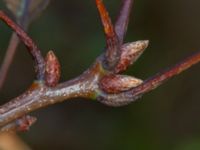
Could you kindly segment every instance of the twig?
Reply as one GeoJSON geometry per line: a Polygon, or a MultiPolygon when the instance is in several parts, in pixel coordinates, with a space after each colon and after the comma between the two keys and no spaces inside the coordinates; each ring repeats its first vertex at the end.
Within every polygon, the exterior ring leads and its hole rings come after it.
{"type": "Polygon", "coordinates": [[[200,52],[199,52],[179,63],[173,67],[156,75],[151,78],[147,80],[142,84],[128,91],[117,94],[109,94],[102,91],[99,87],[99,80],[107,73],[102,71],[102,67],[100,63],[98,63],[82,75],[76,79],[63,83],[52,89],[46,87],[42,87],[29,90],[21,96],[16,98],[10,102],[0,107],[0,126],[3,126],[12,121],[18,118],[23,115],[43,107],[67,100],[77,97],[96,99],[102,103],[111,106],[121,106],[126,105],[132,102],[137,100],[139,98],[144,94],[154,89],[160,85],[165,81],[187,69],[193,65],[198,63],[200,60],[200,52]]]}
{"type": "Polygon", "coordinates": [[[29,51],[30,55],[31,55],[35,62],[35,70],[37,75],[37,79],[40,80],[44,80],[45,66],[44,58],[42,56],[40,51],[36,45],[23,29],[18,26],[20,25],[18,25],[11,20],[3,11],[0,11],[0,19],[1,19],[11,28],[15,31],[18,36],[23,42],[29,51]]]}
{"type": "Polygon", "coordinates": [[[136,100],[142,96],[144,94],[152,90],[153,90],[166,81],[174,76],[191,67],[191,66],[200,62],[200,52],[197,52],[197,53],[189,57],[178,63],[172,67],[161,72],[153,76],[148,79],[142,84],[125,92],[118,94],[113,94],[113,95],[105,93],[101,94],[98,98],[99,101],[107,105],[112,106],[121,106],[126,105],[136,100]]]}
{"type": "MultiPolygon", "coordinates": [[[[38,84],[34,83],[25,93],[18,97],[12,100],[6,104],[0,107],[0,129],[12,122],[28,113],[47,106],[73,98],[80,97],[85,98],[96,99],[101,102],[107,105],[112,106],[122,106],[130,103],[136,100],[144,94],[154,89],[169,79],[187,69],[193,65],[200,62],[200,52],[197,53],[189,57],[172,67],[153,76],[134,88],[129,89],[129,90],[113,94],[106,92],[107,88],[101,88],[101,82],[103,78],[112,74],[117,75],[118,72],[124,70],[118,69],[120,70],[115,72],[105,69],[103,64],[105,59],[105,54],[98,57],[94,64],[88,70],[78,77],[72,80],[63,83],[56,86],[52,88],[47,86],[44,84],[38,84]]],[[[130,57],[130,52],[132,53],[130,59],[126,60],[129,62],[124,63],[125,65],[130,64],[131,60],[136,60],[141,54],[147,46],[148,41],[140,41],[130,44],[126,44],[122,45],[122,49],[123,47],[125,52],[123,53],[130,57]]],[[[30,50],[35,56],[35,51],[32,51],[36,46],[28,36],[28,35],[23,32],[23,34],[19,33],[22,39],[30,50]]],[[[18,33],[22,31],[19,27],[14,25],[14,27],[12,22],[10,26],[18,33]]],[[[129,11],[126,11],[125,16],[128,16],[129,11]]],[[[6,18],[8,24],[10,24],[9,18],[6,18]]],[[[125,27],[122,31],[123,35],[125,34],[125,27]]],[[[118,91],[121,91],[120,87],[117,87],[118,91]]],[[[120,55],[121,59],[127,59],[121,56],[120,55]]],[[[111,55],[115,55],[111,51],[111,55]]],[[[128,19],[121,19],[125,21],[128,19]]],[[[41,56],[38,58],[34,58],[38,60],[41,56]]]]}
{"type": "Polygon", "coordinates": [[[66,82],[58,85],[54,88],[50,88],[44,85],[37,84],[33,84],[25,93],[18,97],[12,100],[6,104],[0,107],[0,127],[1,127],[28,113],[43,107],[67,100],[78,97],[88,98],[95,99],[99,91],[99,86],[98,86],[100,78],[105,74],[104,69],[103,71],[101,63],[102,59],[100,58],[99,57],[94,65],[80,76],[75,79],[66,82]]]}
{"type": "MultiPolygon", "coordinates": [[[[6,80],[7,75],[11,64],[15,55],[17,48],[20,42],[17,35],[13,31],[12,37],[11,35],[10,41],[8,47],[6,51],[6,54],[3,61],[2,65],[0,69],[0,91],[3,86],[6,80]]],[[[27,14],[29,14],[28,11],[30,3],[30,0],[25,0],[27,1],[22,2],[24,6],[18,10],[21,13],[16,13],[16,20],[21,27],[26,31],[27,30],[30,18],[27,14]]],[[[36,12],[34,13],[38,13],[40,12],[36,12]]]]}

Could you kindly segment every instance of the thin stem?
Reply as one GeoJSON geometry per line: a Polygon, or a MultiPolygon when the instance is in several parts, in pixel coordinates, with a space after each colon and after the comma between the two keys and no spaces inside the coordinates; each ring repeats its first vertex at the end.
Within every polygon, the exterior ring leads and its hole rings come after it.
{"type": "Polygon", "coordinates": [[[104,32],[106,36],[106,44],[107,44],[105,56],[105,64],[107,69],[111,70],[115,69],[114,68],[117,64],[120,58],[120,56],[121,54],[119,41],[116,33],[115,32],[114,28],[108,13],[102,1],[103,0],[96,0],[96,3],[99,13],[104,29],[104,32]]]}
{"type": "MultiPolygon", "coordinates": [[[[0,91],[3,86],[6,80],[7,75],[12,62],[16,52],[18,46],[20,42],[18,36],[17,37],[16,33],[12,33],[12,35],[10,39],[9,45],[6,51],[6,54],[1,67],[0,70],[0,91]]],[[[26,1],[22,2],[22,5],[24,5],[21,10],[21,12],[19,16],[18,15],[16,19],[18,23],[25,31],[27,30],[30,18],[28,10],[31,2],[29,1],[31,0],[24,0],[26,1]]],[[[40,6],[37,10],[39,9],[41,12],[44,8],[44,5],[48,5],[45,3],[47,3],[50,1],[48,0],[44,1],[42,1],[42,6],[40,6]]],[[[38,12],[34,12],[35,14],[35,15],[39,13],[39,11],[38,12]]]]}
{"type": "Polygon", "coordinates": [[[27,48],[30,54],[34,60],[35,62],[35,70],[37,74],[37,79],[40,80],[44,80],[45,66],[44,58],[42,56],[40,51],[36,45],[32,40],[26,33],[22,28],[13,21],[2,11],[0,11],[0,19],[1,19],[10,27],[15,31],[18,36],[23,42],[27,48]]]}
{"type": "Polygon", "coordinates": [[[200,52],[197,52],[197,53],[189,57],[178,63],[172,67],[161,72],[144,81],[144,83],[136,87],[129,90],[129,91],[117,94],[108,94],[104,93],[98,97],[98,100],[103,103],[110,106],[117,106],[115,107],[126,105],[136,100],[146,93],[153,90],[164,83],[164,82],[168,80],[174,76],[177,75],[187,69],[191,67],[191,66],[200,62],[200,52]]]}
{"type": "Polygon", "coordinates": [[[14,56],[18,45],[19,44],[19,40],[16,34],[14,33],[13,33],[10,40],[9,45],[7,49],[6,54],[1,67],[0,72],[0,91],[3,86],[7,76],[8,72],[14,56]]]}
{"type": "Polygon", "coordinates": [[[122,44],[127,30],[129,21],[130,13],[132,8],[133,2],[133,0],[123,0],[121,8],[119,12],[119,14],[116,21],[115,26],[115,30],[118,36],[120,43],[122,44]]]}

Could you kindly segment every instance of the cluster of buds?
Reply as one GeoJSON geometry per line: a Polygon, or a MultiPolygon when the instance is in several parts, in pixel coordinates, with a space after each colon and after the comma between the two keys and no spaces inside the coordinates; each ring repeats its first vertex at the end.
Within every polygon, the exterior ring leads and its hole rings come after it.
{"type": "Polygon", "coordinates": [[[144,82],[140,79],[136,78],[132,76],[122,75],[116,74],[126,70],[128,66],[132,65],[141,55],[147,47],[149,42],[146,40],[144,41],[138,41],[124,44],[121,48],[121,56],[119,62],[115,68],[113,73],[107,75],[102,78],[100,84],[101,89],[106,92],[111,94],[118,93],[128,90],[135,87],[139,85],[144,82]]]}

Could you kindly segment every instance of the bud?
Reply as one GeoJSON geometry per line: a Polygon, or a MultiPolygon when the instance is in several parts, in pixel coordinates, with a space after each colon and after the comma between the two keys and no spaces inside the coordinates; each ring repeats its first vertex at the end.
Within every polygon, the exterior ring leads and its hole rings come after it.
{"type": "Polygon", "coordinates": [[[50,87],[53,87],[57,85],[59,81],[60,77],[60,64],[57,58],[53,52],[54,51],[49,51],[46,56],[45,60],[46,64],[45,69],[45,84],[50,87]]]}
{"type": "Polygon", "coordinates": [[[25,116],[21,118],[16,121],[17,129],[17,131],[28,131],[31,125],[35,123],[37,119],[34,117],[28,115],[26,116],[25,116]]]}
{"type": "Polygon", "coordinates": [[[120,60],[118,64],[115,69],[115,73],[118,73],[126,70],[128,66],[133,64],[141,55],[147,47],[149,42],[148,40],[144,40],[142,41],[138,41],[124,44],[123,46],[122,44],[121,51],[121,55],[120,60]]]}
{"type": "Polygon", "coordinates": [[[112,93],[112,94],[116,93],[120,93],[121,92],[126,91],[141,84],[143,81],[141,79],[137,79],[137,78],[125,75],[120,75],[110,74],[105,76],[101,79],[100,84],[101,89],[108,93],[112,93]]]}

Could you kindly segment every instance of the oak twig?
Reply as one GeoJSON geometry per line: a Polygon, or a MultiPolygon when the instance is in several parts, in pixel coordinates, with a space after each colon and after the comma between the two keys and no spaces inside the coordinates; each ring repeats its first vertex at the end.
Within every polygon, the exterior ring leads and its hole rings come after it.
{"type": "Polygon", "coordinates": [[[181,61],[172,67],[163,71],[160,72],[146,80],[140,85],[125,92],[117,94],[109,94],[105,93],[100,95],[98,98],[98,100],[107,105],[112,106],[121,106],[126,105],[136,100],[142,96],[144,94],[156,88],[160,85],[174,76],[177,75],[187,69],[191,67],[191,66],[200,62],[200,52],[198,52],[193,55],[188,57],[182,61],[181,61]]]}
{"type": "MultiPolygon", "coordinates": [[[[118,50],[110,48],[112,45],[107,44],[108,47],[106,52],[110,55],[104,54],[98,57],[92,66],[81,75],[74,79],[57,85],[59,77],[59,64],[57,59],[51,51],[49,54],[49,64],[53,63],[55,67],[52,69],[50,64],[49,66],[54,72],[56,77],[53,76],[52,71],[48,71],[54,82],[49,82],[52,87],[44,83],[38,84],[34,82],[30,88],[20,96],[15,98],[4,105],[0,106],[0,130],[14,123],[16,119],[18,119],[31,112],[44,107],[67,100],[78,97],[93,99],[97,99],[101,103],[111,106],[122,106],[135,101],[144,94],[154,89],[169,79],[187,69],[200,61],[200,52],[197,53],[185,59],[172,67],[157,74],[144,81],[130,76],[119,75],[118,73],[126,70],[128,66],[134,63],[148,45],[148,41],[136,41],[138,42],[127,43],[120,45],[120,52],[119,59],[114,57],[119,57],[116,53],[118,50]],[[109,61],[110,68],[105,68],[105,60],[109,61]],[[115,83],[113,84],[109,83],[109,87],[105,83],[109,81],[115,83]],[[114,63],[114,65],[110,65],[110,64],[114,63]],[[127,83],[131,81],[131,84],[127,83]]],[[[119,17],[114,30],[107,12],[101,0],[96,0],[96,1],[104,27],[107,40],[110,38],[118,38],[115,34],[115,30],[120,38],[120,42],[122,42],[127,28],[130,11],[132,1],[128,0],[124,0],[124,4],[121,9],[119,17]]],[[[38,65],[39,78],[43,78],[44,74],[44,62],[39,50],[35,44],[22,29],[11,21],[4,13],[0,11],[0,18],[4,20],[15,31],[25,44],[38,65]]],[[[119,41],[117,42],[111,42],[115,47],[119,45],[119,41]]]]}
{"type": "Polygon", "coordinates": [[[0,19],[4,21],[9,27],[15,31],[18,36],[22,41],[25,45],[29,51],[30,55],[31,55],[35,62],[35,70],[37,75],[37,79],[40,80],[44,80],[45,66],[44,58],[42,56],[40,51],[36,45],[33,41],[22,28],[13,21],[2,11],[0,11],[0,19]]]}
{"type": "MultiPolygon", "coordinates": [[[[33,19],[35,19],[38,14],[46,7],[49,2],[49,0],[45,0],[41,2],[41,5],[35,9],[33,10],[35,11],[30,14],[29,11],[29,9],[31,5],[32,2],[30,0],[26,0],[21,2],[23,6],[23,7],[18,8],[17,12],[12,12],[12,8],[11,7],[10,9],[8,5],[8,8],[12,13],[16,13],[13,15],[16,17],[16,21],[25,31],[27,30],[30,23],[33,19]]],[[[0,91],[3,86],[6,80],[7,75],[12,62],[14,58],[15,54],[17,50],[17,48],[20,42],[17,35],[13,31],[12,37],[11,35],[10,41],[8,45],[8,47],[6,51],[6,54],[3,61],[2,65],[0,69],[0,91]]]]}
{"type": "Polygon", "coordinates": [[[120,58],[121,51],[120,50],[120,44],[116,33],[110,18],[108,13],[102,1],[103,0],[96,0],[96,5],[98,9],[99,13],[104,29],[104,30],[106,37],[106,41],[107,47],[106,45],[105,60],[105,68],[107,68],[109,70],[113,70],[117,64],[120,58]]]}

